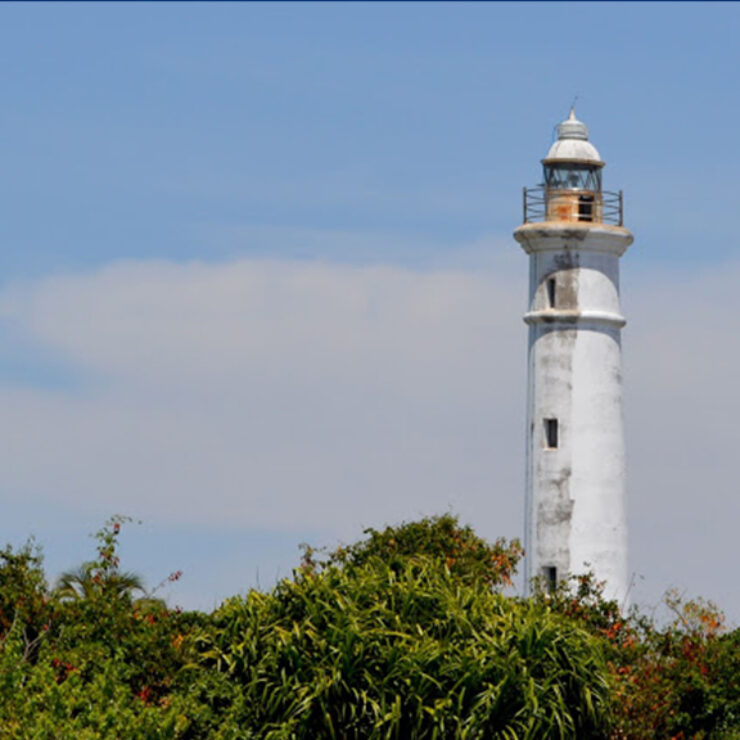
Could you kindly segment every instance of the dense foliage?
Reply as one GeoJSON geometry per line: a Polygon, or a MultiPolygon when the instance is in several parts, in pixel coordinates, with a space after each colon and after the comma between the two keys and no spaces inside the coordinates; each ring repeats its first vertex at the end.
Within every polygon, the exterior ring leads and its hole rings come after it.
{"type": "Polygon", "coordinates": [[[403,569],[409,559],[429,558],[438,566],[447,568],[454,579],[462,583],[482,583],[490,586],[511,585],[511,577],[524,551],[517,540],[508,543],[503,537],[492,544],[476,535],[470,526],[461,526],[456,517],[449,515],[426,518],[397,527],[388,526],[382,532],[369,527],[365,530],[366,538],[356,543],[336,549],[323,560],[316,558],[316,551],[304,545],[303,567],[324,566],[334,564],[347,568],[353,568],[372,561],[381,561],[390,567],[403,569]]]}
{"type": "Polygon", "coordinates": [[[661,627],[641,614],[622,614],[616,604],[605,601],[590,576],[527,600],[503,595],[522,552],[517,542],[486,542],[450,515],[367,532],[364,540],[326,554],[305,547],[301,566],[271,590],[233,597],[211,614],[171,610],[133,575],[120,570],[117,551],[123,518],[114,518],[99,532],[97,557],[48,586],[40,554],[33,544],[0,550],[0,738],[405,738],[740,738],[740,631],[726,632],[719,612],[710,604],[667,599],[676,619],[661,627]]]}

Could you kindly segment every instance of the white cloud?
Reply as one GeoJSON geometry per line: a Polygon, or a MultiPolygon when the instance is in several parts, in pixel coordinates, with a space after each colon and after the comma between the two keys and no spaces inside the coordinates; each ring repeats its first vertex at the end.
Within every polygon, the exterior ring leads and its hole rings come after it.
{"type": "MultiPolygon", "coordinates": [[[[393,267],[243,260],[220,264],[120,263],[90,274],[55,277],[9,287],[0,296],[0,316],[76,368],[83,380],[71,390],[0,385],[1,418],[0,479],[9,509],[21,500],[110,513],[121,511],[155,522],[229,529],[320,530],[351,537],[358,528],[453,508],[487,537],[518,535],[521,529],[526,338],[522,321],[527,267],[516,247],[497,244],[501,258],[483,269],[443,267],[423,271],[393,267]]],[[[672,583],[719,600],[736,620],[740,615],[731,564],[739,558],[736,530],[739,512],[735,462],[740,412],[736,378],[740,355],[735,326],[740,265],[728,265],[699,274],[637,276],[624,284],[629,322],[625,335],[626,404],[632,564],[647,579],[636,595],[647,600],[672,583]]]]}
{"type": "Polygon", "coordinates": [[[336,530],[453,507],[517,533],[521,503],[509,493],[522,476],[513,460],[520,449],[525,339],[519,315],[523,302],[522,285],[501,275],[448,269],[418,272],[392,267],[343,267],[325,264],[239,261],[221,265],[145,263],[118,264],[93,274],[52,278],[6,291],[1,304],[3,314],[87,374],[83,390],[57,391],[10,388],[3,389],[4,422],[12,440],[1,465],[6,489],[18,496],[49,497],[129,511],[143,517],[272,528],[328,526],[336,530]]]}

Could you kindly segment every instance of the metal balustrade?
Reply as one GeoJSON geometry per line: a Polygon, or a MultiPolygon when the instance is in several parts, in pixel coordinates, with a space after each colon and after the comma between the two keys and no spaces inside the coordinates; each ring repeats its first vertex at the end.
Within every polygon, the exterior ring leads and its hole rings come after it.
{"type": "Polygon", "coordinates": [[[530,188],[523,187],[523,223],[554,221],[568,221],[602,223],[623,226],[623,195],[621,190],[617,192],[607,191],[558,190],[546,188],[542,185],[530,188]]]}

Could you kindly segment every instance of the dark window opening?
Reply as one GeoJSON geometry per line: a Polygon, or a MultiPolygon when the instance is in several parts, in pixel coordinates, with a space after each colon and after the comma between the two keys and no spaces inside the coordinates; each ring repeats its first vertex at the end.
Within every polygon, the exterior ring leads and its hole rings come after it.
{"type": "Polygon", "coordinates": [[[548,592],[555,592],[557,585],[557,568],[554,566],[546,566],[542,568],[542,572],[545,583],[545,586],[548,592]]]}
{"type": "Polygon", "coordinates": [[[547,279],[546,287],[547,295],[548,307],[555,308],[556,300],[556,282],[554,278],[547,279]]]}
{"type": "Polygon", "coordinates": [[[553,418],[544,419],[545,425],[545,437],[546,447],[550,449],[558,449],[558,420],[553,418]]]}
{"type": "Polygon", "coordinates": [[[580,195],[578,203],[578,221],[592,221],[594,220],[593,216],[594,196],[580,195]]]}

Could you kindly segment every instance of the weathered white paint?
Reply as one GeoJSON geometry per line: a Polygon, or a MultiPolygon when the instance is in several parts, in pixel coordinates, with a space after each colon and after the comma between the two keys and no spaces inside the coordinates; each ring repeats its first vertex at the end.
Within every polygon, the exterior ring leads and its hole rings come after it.
{"type": "Polygon", "coordinates": [[[595,162],[602,163],[599,153],[593,145],[587,141],[563,139],[559,139],[553,143],[546,157],[546,161],[555,161],[557,160],[570,161],[595,162]]]}
{"type": "Polygon", "coordinates": [[[530,258],[529,309],[524,318],[529,326],[525,548],[525,572],[527,585],[547,567],[556,567],[558,578],[593,571],[597,579],[605,581],[605,597],[625,601],[628,589],[625,495],[625,462],[622,413],[621,328],[625,322],[621,314],[619,295],[619,259],[634,238],[626,228],[599,223],[574,221],[548,221],[521,225],[513,234],[530,258]],[[558,419],[558,449],[546,448],[545,419],[558,419]],[[555,279],[556,306],[549,305],[547,281],[555,279]]]}

